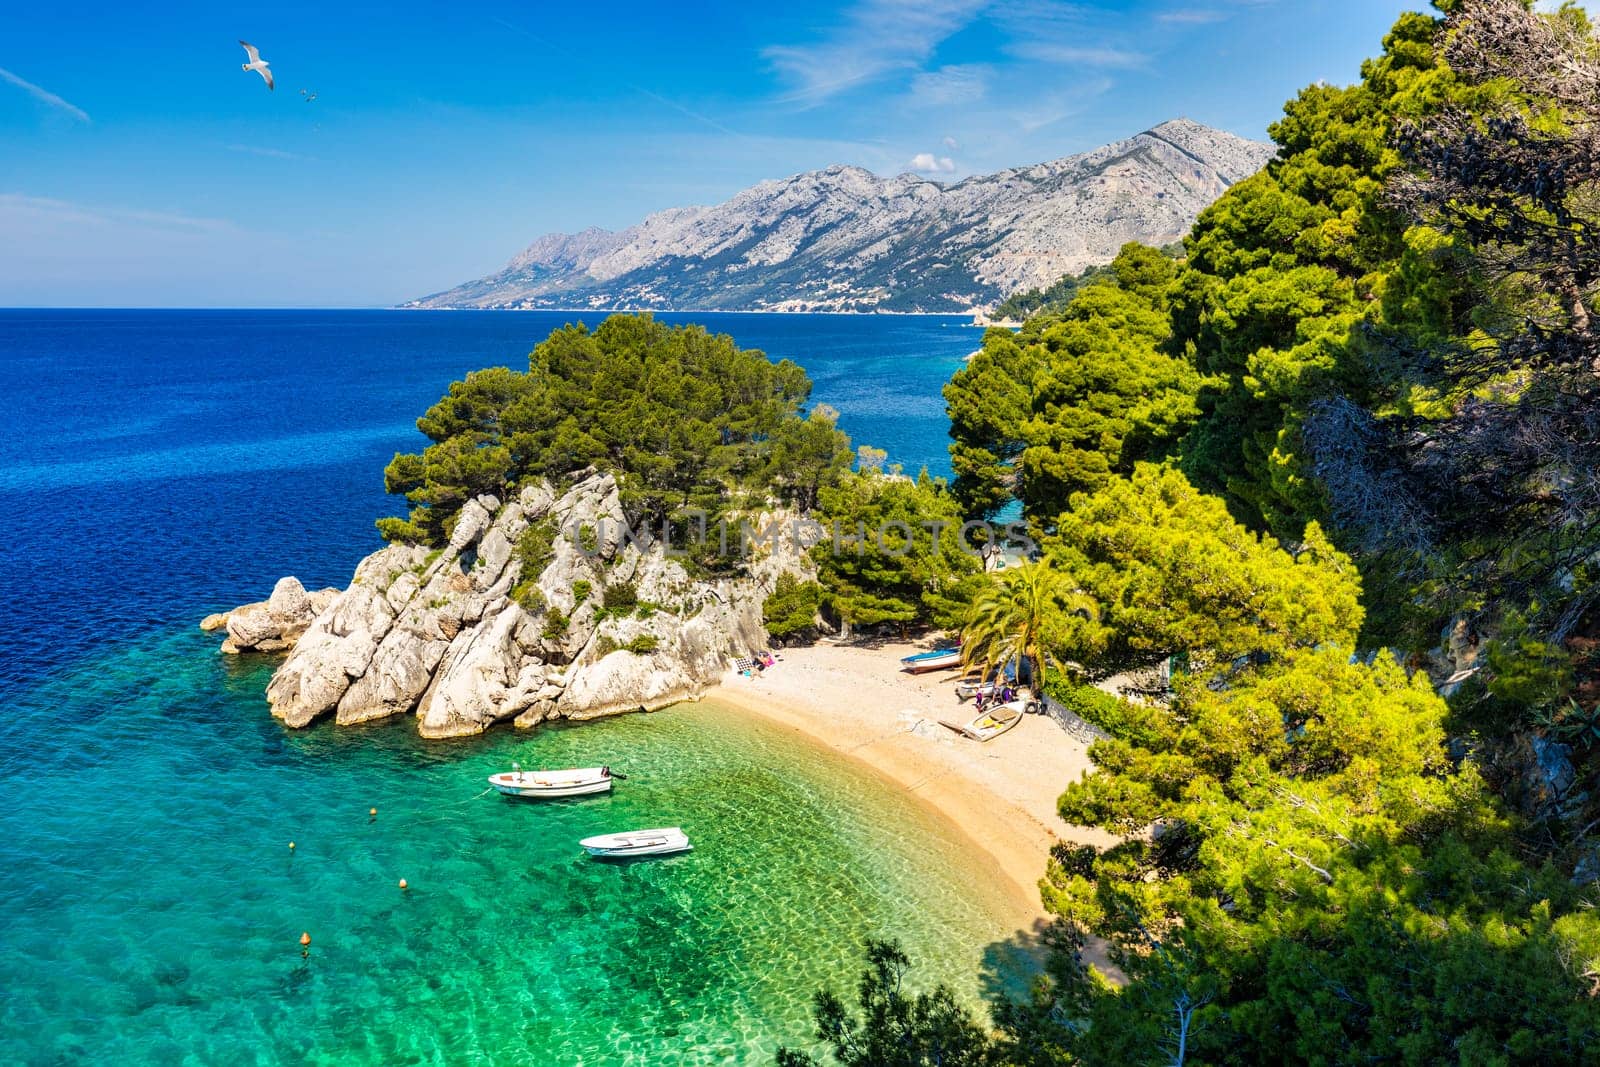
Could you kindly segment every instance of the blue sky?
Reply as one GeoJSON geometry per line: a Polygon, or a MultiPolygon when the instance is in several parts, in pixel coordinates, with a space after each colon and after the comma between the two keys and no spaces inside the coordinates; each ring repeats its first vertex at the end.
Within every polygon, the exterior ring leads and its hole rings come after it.
{"type": "Polygon", "coordinates": [[[1038,0],[876,0],[800,5],[743,2],[710,4],[380,5],[344,8],[286,3],[219,11],[215,5],[12,4],[0,7],[0,305],[203,306],[386,305],[491,271],[544,231],[626,226],[651,210],[719,200],[754,182],[846,161],[886,174],[917,168],[941,181],[1071,154],[1180,116],[1260,138],[1289,95],[1313,81],[1350,82],[1405,4],[1392,0],[1155,0],[1119,4],[1038,0]],[[240,37],[258,45],[277,76],[276,92],[246,71],[240,37]]]}

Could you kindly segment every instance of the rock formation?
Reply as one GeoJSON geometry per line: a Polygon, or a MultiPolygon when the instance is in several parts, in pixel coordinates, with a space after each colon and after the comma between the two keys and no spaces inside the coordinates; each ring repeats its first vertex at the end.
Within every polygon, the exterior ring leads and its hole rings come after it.
{"type": "Polygon", "coordinates": [[[497,273],[412,302],[407,307],[552,308],[819,311],[963,311],[995,303],[1016,291],[1049,285],[1067,273],[1108,262],[1128,240],[1160,245],[1176,241],[1226,188],[1260,170],[1276,149],[1189,121],[1176,120],[1078,156],[971,177],[947,186],[910,173],[886,179],[854,166],[838,166],[758,184],[713,207],[671,208],[618,233],[595,229],[541,237],[497,273]]]}
{"type": "Polygon", "coordinates": [[[342,725],[414,712],[426,737],[469,736],[508,719],[525,728],[552,719],[586,719],[695,699],[722,675],[730,659],[766,644],[761,607],[785,569],[810,577],[810,564],[789,538],[775,538],[734,577],[696,580],[659,545],[623,537],[623,513],[615,479],[596,473],[557,496],[546,483],[528,486],[507,502],[483,495],[463,506],[446,549],[431,552],[419,546],[390,545],[361,561],[350,584],[310,620],[266,689],[273,715],[298,728],[330,714],[342,725]]]}
{"type": "Polygon", "coordinates": [[[247,652],[277,653],[289,650],[317,618],[339,595],[340,590],[329,588],[308,593],[298,579],[291,576],[278,580],[268,600],[239,607],[229,612],[209,615],[199,625],[206,632],[226,629],[222,651],[231,654],[247,652]]]}

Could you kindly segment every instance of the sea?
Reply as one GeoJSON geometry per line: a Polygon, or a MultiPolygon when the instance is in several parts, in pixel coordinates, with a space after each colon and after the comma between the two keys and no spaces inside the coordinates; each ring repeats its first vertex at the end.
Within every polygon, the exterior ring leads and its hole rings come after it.
{"type": "MultiPolygon", "coordinates": [[[[20,1064],[770,1064],[780,1044],[812,1048],[811,996],[824,985],[850,993],[867,937],[898,938],[916,961],[913,984],[947,983],[973,1007],[1022,980],[1016,919],[993,902],[1007,895],[950,825],[855,764],[712,702],[577,726],[423,743],[409,721],[288,731],[270,717],[262,694],[274,660],[223,656],[195,624],[204,614],[265,597],[278,577],[293,573],[309,588],[346,584],[357,560],[380,545],[372,521],[403,506],[383,493],[381,470],[394,453],[424,444],[413,422],[452,380],[483,366],[523,367],[531,346],[575,315],[539,312],[0,310],[0,605],[0,1062],[20,1064]],[[483,794],[486,774],[521,765],[611,765],[628,775],[611,796],[532,805],[483,794]],[[672,859],[618,865],[589,860],[575,843],[588,833],[682,824],[697,848],[672,859]]],[[[740,345],[801,363],[856,442],[883,448],[908,471],[949,472],[941,387],[979,338],[956,317],[689,314],[658,316],[732,335],[740,345]]]]}

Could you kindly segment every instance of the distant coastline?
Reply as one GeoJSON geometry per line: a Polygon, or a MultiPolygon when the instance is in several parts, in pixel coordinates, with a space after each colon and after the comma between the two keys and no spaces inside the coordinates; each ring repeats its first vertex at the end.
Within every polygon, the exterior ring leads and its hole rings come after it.
{"type": "Polygon", "coordinates": [[[537,308],[511,307],[478,308],[474,307],[428,307],[401,305],[370,309],[415,312],[493,312],[579,314],[700,314],[889,317],[933,317],[974,319],[974,309],[954,311],[888,311],[741,309],[713,308],[650,308],[619,306],[615,307],[541,307],[537,308]]]}

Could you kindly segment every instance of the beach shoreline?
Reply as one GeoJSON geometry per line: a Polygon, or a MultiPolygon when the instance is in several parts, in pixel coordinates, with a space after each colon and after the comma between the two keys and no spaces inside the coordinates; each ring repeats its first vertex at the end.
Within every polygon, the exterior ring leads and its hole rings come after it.
{"type": "Polygon", "coordinates": [[[900,671],[899,657],[921,650],[910,643],[890,642],[868,646],[823,644],[780,651],[782,660],[753,677],[731,670],[704,699],[793,731],[872,772],[944,819],[1002,874],[1015,893],[1017,906],[1037,923],[1048,919],[1038,892],[1050,847],[1059,840],[1107,847],[1116,840],[1105,832],[1066,824],[1056,811],[1056,797],[1090,767],[1086,748],[1046,716],[1026,716],[1018,726],[986,744],[972,741],[939,724],[941,719],[959,724],[973,717],[972,703],[957,703],[951,683],[954,671],[912,676],[900,671]]]}

